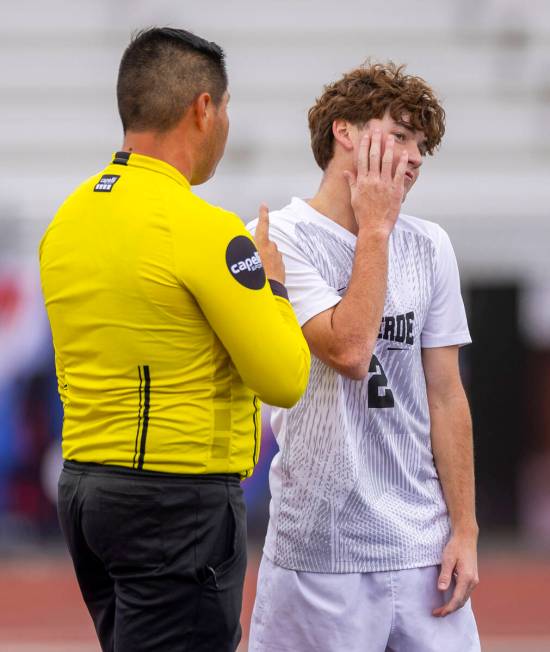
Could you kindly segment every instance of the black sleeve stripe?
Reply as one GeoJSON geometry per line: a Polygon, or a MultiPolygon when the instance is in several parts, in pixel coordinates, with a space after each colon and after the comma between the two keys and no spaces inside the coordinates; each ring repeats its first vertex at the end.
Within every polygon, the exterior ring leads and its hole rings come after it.
{"type": "Polygon", "coordinates": [[[135,445],[133,461],[133,468],[137,467],[136,466],[136,458],[137,454],[141,423],[142,401],[142,380],[141,369],[138,365],[139,383],[139,397],[138,420],[137,429],[135,441],[135,445]]]}
{"type": "Polygon", "coordinates": [[[289,301],[288,293],[286,288],[283,284],[278,281],[272,279],[268,279],[273,295],[282,297],[289,301]]]}
{"type": "Polygon", "coordinates": [[[258,401],[257,396],[254,396],[253,401],[254,412],[253,413],[254,437],[254,448],[253,453],[252,468],[256,465],[257,461],[258,445],[258,431],[257,427],[258,405],[258,401]]]}
{"type": "Polygon", "coordinates": [[[150,397],[150,388],[151,384],[150,379],[150,371],[148,365],[144,365],[143,369],[145,382],[144,387],[144,398],[143,421],[142,432],[140,446],[140,454],[137,468],[141,471],[143,467],[149,419],[150,397]]]}

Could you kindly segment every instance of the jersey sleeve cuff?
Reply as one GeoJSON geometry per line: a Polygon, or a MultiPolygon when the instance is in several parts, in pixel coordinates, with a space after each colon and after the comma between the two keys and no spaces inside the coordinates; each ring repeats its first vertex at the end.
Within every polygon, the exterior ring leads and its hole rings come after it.
{"type": "Polygon", "coordinates": [[[336,296],[327,296],[322,300],[318,301],[313,304],[309,304],[305,307],[295,306],[296,314],[299,322],[302,327],[311,319],[321,313],[337,305],[341,301],[342,297],[336,296]]]}
{"type": "Polygon", "coordinates": [[[283,284],[278,281],[272,279],[268,279],[273,295],[282,297],[289,301],[288,292],[286,288],[283,284]]]}
{"type": "Polygon", "coordinates": [[[469,331],[465,331],[453,334],[434,336],[436,335],[421,335],[421,348],[435,348],[455,345],[464,346],[473,343],[469,331]]]}

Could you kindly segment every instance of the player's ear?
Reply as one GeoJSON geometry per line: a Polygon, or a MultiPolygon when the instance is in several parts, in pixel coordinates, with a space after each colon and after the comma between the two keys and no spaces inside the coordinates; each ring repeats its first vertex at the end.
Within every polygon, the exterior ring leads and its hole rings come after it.
{"type": "Polygon", "coordinates": [[[357,130],[348,121],[341,119],[334,119],[332,126],[332,131],[335,142],[344,148],[348,152],[352,152],[354,148],[354,143],[353,132],[357,130]]]}

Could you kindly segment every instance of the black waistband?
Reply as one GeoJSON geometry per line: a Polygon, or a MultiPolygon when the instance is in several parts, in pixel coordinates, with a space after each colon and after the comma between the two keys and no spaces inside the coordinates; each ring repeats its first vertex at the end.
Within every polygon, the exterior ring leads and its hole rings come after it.
{"type": "Polygon", "coordinates": [[[150,477],[158,480],[192,482],[220,482],[234,484],[240,484],[240,474],[194,474],[172,473],[144,470],[138,470],[122,466],[79,462],[72,460],[64,460],[64,469],[68,471],[97,474],[127,476],[138,478],[150,477]]]}

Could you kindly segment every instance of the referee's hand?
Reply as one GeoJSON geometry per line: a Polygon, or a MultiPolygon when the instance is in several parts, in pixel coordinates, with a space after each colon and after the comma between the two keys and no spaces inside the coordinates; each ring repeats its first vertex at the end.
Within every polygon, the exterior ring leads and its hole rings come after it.
{"type": "Polygon", "coordinates": [[[269,214],[267,204],[261,203],[259,210],[259,219],[254,238],[267,278],[277,281],[283,284],[285,283],[285,269],[282,257],[278,250],[277,245],[269,239],[269,214]]]}

